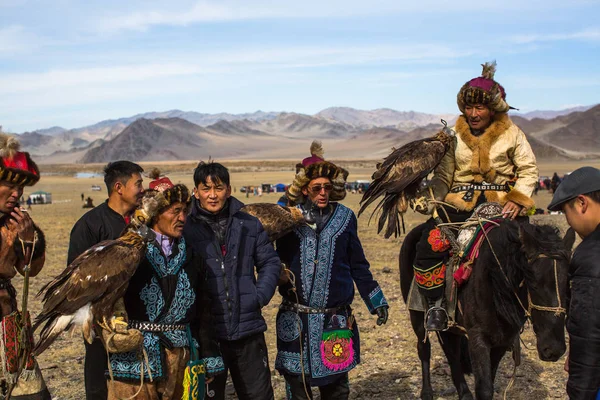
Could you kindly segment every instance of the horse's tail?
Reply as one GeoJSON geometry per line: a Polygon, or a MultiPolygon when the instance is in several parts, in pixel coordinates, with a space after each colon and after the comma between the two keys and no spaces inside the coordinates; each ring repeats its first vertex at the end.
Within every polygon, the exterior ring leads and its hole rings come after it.
{"type": "Polygon", "coordinates": [[[466,336],[460,336],[460,361],[462,370],[464,374],[471,374],[473,371],[469,353],[468,340],[466,336]]]}
{"type": "Polygon", "coordinates": [[[405,303],[407,302],[410,289],[414,275],[413,266],[416,250],[416,246],[423,232],[427,225],[425,224],[421,224],[416,227],[407,234],[402,244],[399,255],[399,261],[400,283],[402,296],[405,303]]]}

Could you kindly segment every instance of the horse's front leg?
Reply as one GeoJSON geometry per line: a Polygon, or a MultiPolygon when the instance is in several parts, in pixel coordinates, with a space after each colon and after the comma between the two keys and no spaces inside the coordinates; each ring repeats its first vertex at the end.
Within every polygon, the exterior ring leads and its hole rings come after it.
{"type": "Polygon", "coordinates": [[[475,378],[475,386],[476,398],[479,400],[493,400],[493,383],[491,361],[491,346],[478,334],[473,335],[469,331],[469,352],[473,369],[473,373],[475,378]]]}
{"type": "Polygon", "coordinates": [[[441,345],[449,364],[451,372],[452,379],[458,394],[460,400],[472,400],[473,398],[472,394],[466,382],[464,374],[465,374],[463,367],[468,368],[464,364],[464,357],[468,357],[468,354],[462,355],[463,351],[468,352],[467,346],[463,349],[461,342],[466,339],[458,335],[442,332],[441,337],[442,341],[441,345]]]}
{"type": "Polygon", "coordinates": [[[417,349],[419,358],[421,362],[422,374],[422,387],[420,397],[423,400],[434,400],[430,371],[431,344],[424,327],[424,313],[419,313],[414,311],[410,311],[411,321],[415,333],[417,337],[417,349]]]}
{"type": "Polygon", "coordinates": [[[508,349],[501,347],[503,348],[493,348],[491,351],[491,357],[492,379],[492,384],[495,380],[495,379],[499,365],[501,361],[507,350],[508,349]]]}

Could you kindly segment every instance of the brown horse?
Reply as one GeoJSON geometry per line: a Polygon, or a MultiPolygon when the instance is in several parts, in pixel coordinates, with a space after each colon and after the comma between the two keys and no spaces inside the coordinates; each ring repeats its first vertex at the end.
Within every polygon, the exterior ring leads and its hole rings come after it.
{"type": "MultiPolygon", "coordinates": [[[[449,363],[452,379],[461,400],[474,399],[464,377],[465,373],[474,373],[476,399],[493,399],[493,384],[499,363],[506,352],[512,347],[529,314],[537,340],[538,356],[545,361],[557,361],[566,351],[564,328],[568,265],[575,236],[571,229],[562,240],[555,227],[506,220],[488,233],[489,242],[485,241],[474,264],[470,278],[460,289],[458,297],[462,312],[457,312],[457,323],[466,329],[468,338],[454,331],[440,332],[441,345],[449,363]]],[[[417,348],[422,368],[422,384],[421,399],[428,400],[434,398],[430,378],[430,358],[431,346],[424,327],[424,313],[410,310],[411,323],[418,339],[417,348]]],[[[425,226],[420,224],[407,235],[402,245],[399,258],[401,288],[405,304],[413,277],[413,265],[416,245],[425,226]]]]}

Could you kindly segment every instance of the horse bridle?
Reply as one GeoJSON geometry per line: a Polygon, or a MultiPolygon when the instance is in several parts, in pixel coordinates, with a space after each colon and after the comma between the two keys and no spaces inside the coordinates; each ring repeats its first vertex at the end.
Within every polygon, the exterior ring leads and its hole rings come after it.
{"type": "Polygon", "coordinates": [[[531,310],[534,309],[540,311],[553,312],[556,317],[560,316],[562,314],[566,314],[566,309],[562,305],[559,288],[558,274],[557,261],[557,256],[550,256],[543,253],[539,253],[536,257],[532,259],[528,259],[528,263],[531,264],[541,259],[548,258],[553,259],[553,266],[554,272],[556,293],[558,306],[553,307],[549,306],[543,306],[534,304],[531,298],[529,287],[527,290],[528,304],[528,308],[527,313],[529,317],[531,314],[531,310]]]}

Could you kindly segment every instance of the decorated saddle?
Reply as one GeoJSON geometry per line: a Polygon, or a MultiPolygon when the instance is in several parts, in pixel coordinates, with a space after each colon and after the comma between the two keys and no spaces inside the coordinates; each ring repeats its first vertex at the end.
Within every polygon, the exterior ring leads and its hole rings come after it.
{"type": "MultiPolygon", "coordinates": [[[[495,227],[502,218],[502,205],[488,202],[482,204],[475,208],[472,214],[458,231],[457,240],[460,247],[459,254],[451,254],[445,274],[445,281],[444,296],[446,300],[443,304],[451,320],[455,320],[458,288],[467,281],[472,271],[472,266],[477,258],[481,247],[485,240],[486,234],[495,227]]],[[[426,312],[428,308],[427,301],[417,289],[415,279],[413,279],[409,293],[407,306],[410,310],[426,312]]]]}

